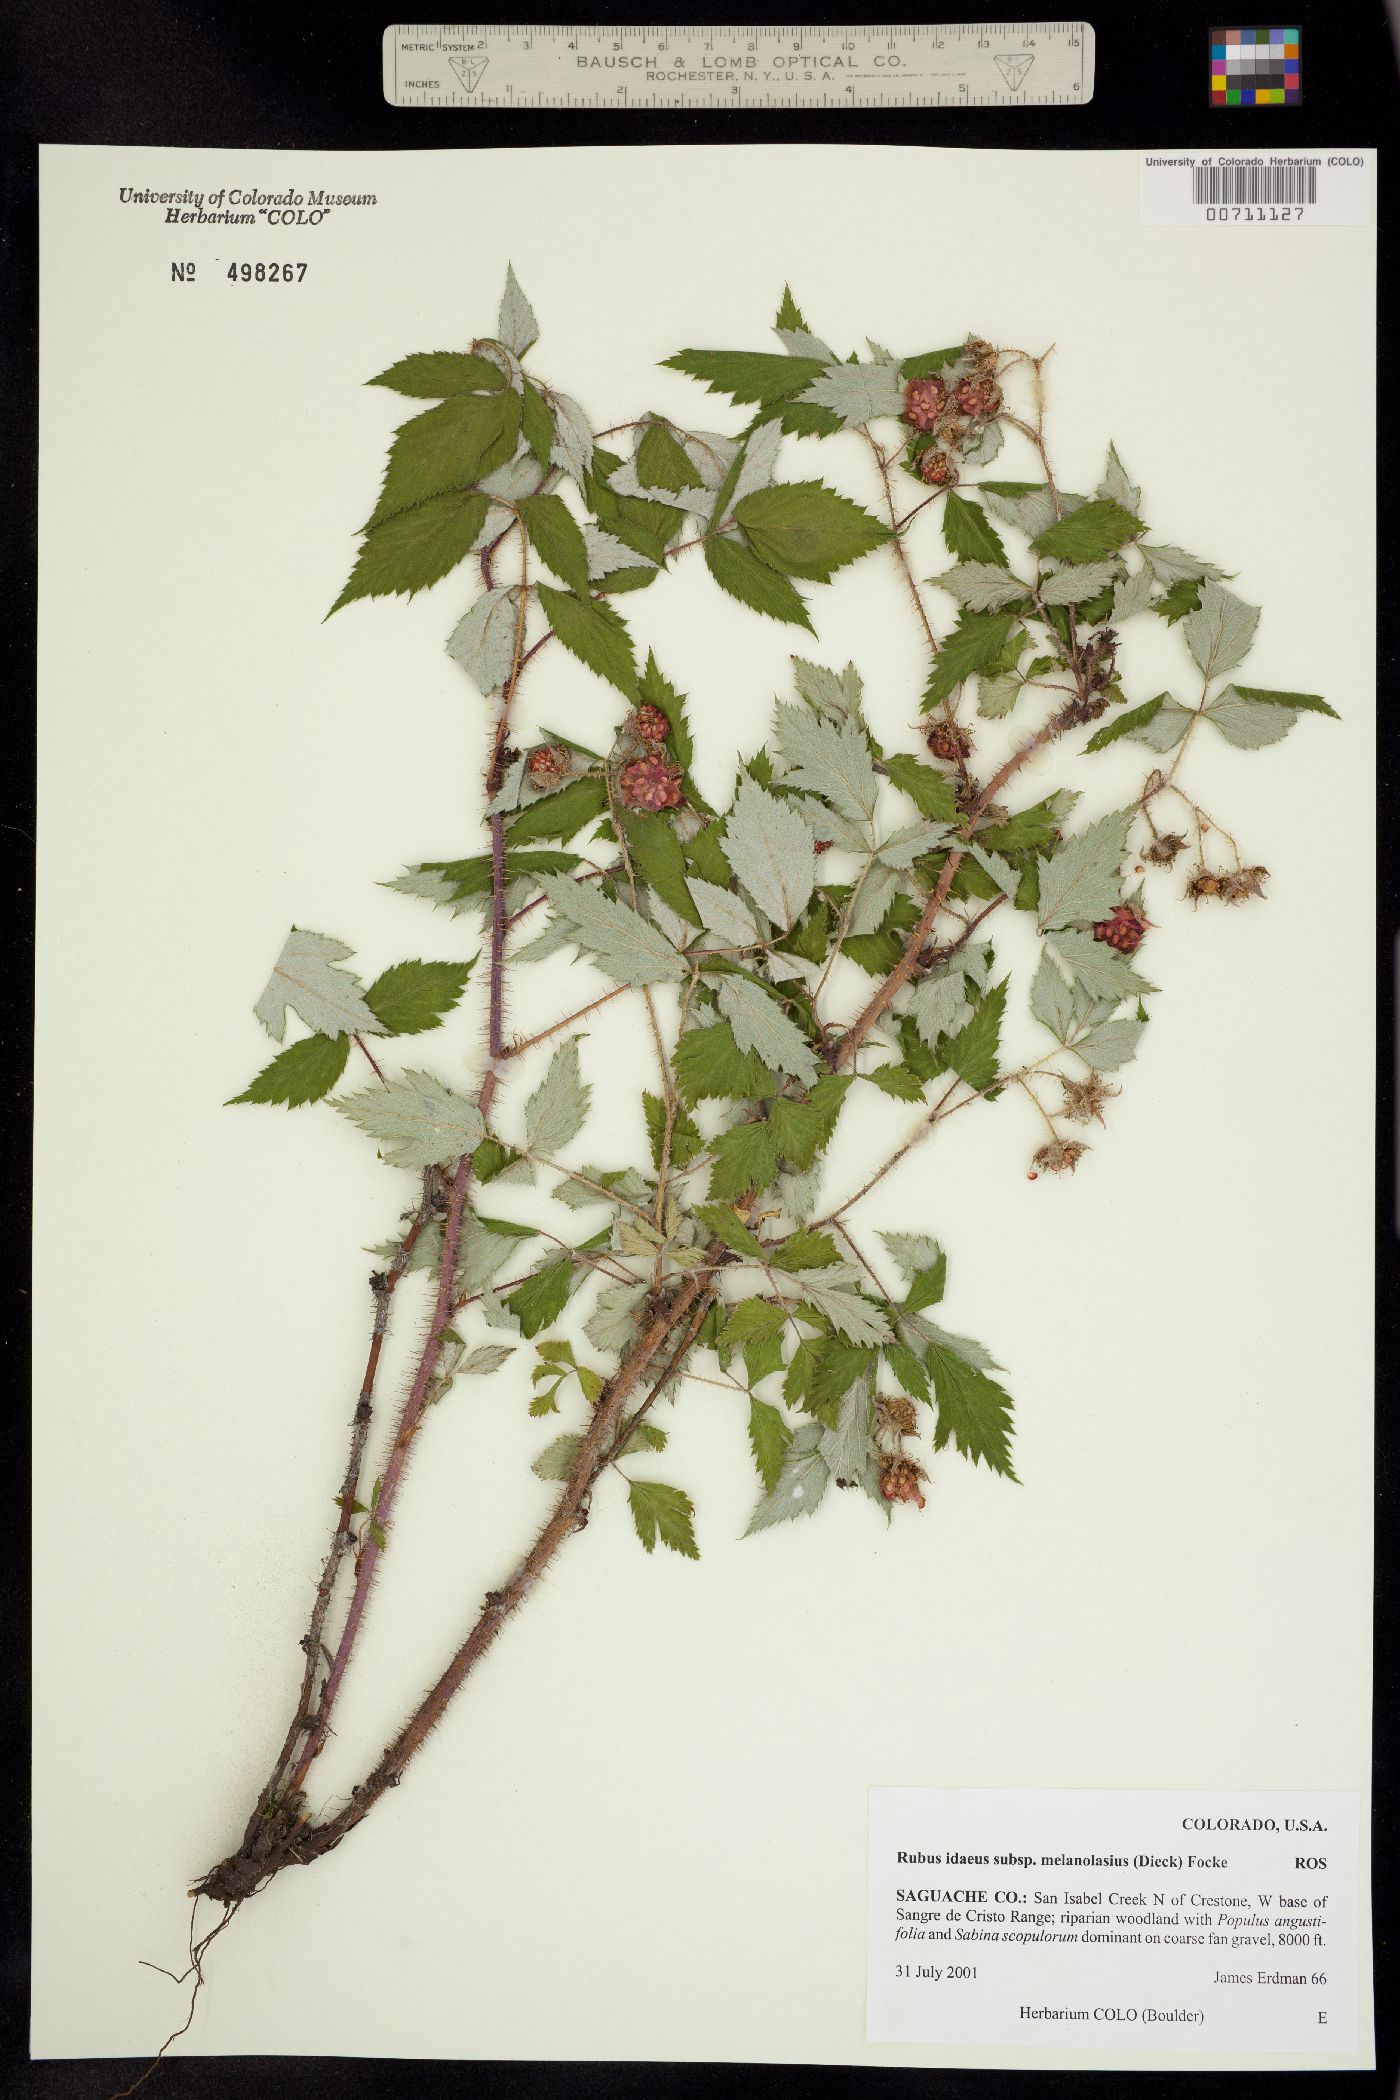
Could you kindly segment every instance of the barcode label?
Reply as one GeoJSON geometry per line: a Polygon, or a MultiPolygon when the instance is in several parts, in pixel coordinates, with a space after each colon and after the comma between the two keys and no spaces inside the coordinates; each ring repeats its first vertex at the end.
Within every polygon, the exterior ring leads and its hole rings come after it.
{"type": "Polygon", "coordinates": [[[1373,226],[1375,151],[1363,149],[1285,151],[1263,148],[1256,152],[1163,151],[1139,154],[1139,223],[1147,225],[1247,228],[1276,227],[1373,226]]]}
{"type": "Polygon", "coordinates": [[[1318,168],[1295,164],[1263,166],[1250,165],[1200,166],[1192,170],[1194,201],[1197,205],[1316,205],[1318,194],[1318,168]]]}

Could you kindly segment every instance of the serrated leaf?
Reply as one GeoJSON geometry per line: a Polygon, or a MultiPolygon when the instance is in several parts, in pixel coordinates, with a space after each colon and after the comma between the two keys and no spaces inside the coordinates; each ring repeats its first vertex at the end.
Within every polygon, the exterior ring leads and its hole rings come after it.
{"type": "Polygon", "coordinates": [[[530,542],[540,559],[584,602],[588,602],[589,574],[588,549],[580,526],[558,494],[544,493],[521,499],[517,508],[530,542]]]}
{"type": "Polygon", "coordinates": [[[1033,1017],[1048,1029],[1063,1044],[1076,1026],[1076,1006],[1072,989],[1047,952],[1043,952],[1031,989],[1030,1004],[1033,1017]]]}
{"type": "Polygon", "coordinates": [[[1114,445],[1110,443],[1104,477],[1096,493],[1101,497],[1110,498],[1130,513],[1136,513],[1141,501],[1141,489],[1130,481],[1114,445]]]}
{"type": "Polygon", "coordinates": [[[692,875],[690,879],[690,893],[700,914],[707,948],[742,949],[762,944],[765,938],[744,901],[729,890],[692,875]]]}
{"type": "Polygon", "coordinates": [[[825,1428],[819,1447],[833,1478],[840,1484],[848,1484],[859,1479],[870,1450],[872,1403],[869,1378],[862,1378],[851,1385],[839,1404],[835,1424],[825,1428]]]}
{"type": "Polygon", "coordinates": [[[967,845],[966,852],[985,872],[1008,899],[1015,899],[1020,884],[1021,872],[1004,857],[974,840],[967,845]]]}
{"type": "Polygon", "coordinates": [[[827,1319],[845,1341],[864,1347],[873,1346],[890,1339],[891,1330],[882,1310],[861,1295],[854,1273],[842,1266],[833,1268],[825,1264],[818,1268],[783,1273],[783,1288],[812,1306],[827,1319]]]}
{"type": "Polygon", "coordinates": [[[811,897],[815,881],[815,857],[812,836],[799,815],[789,805],[746,776],[740,782],[725,827],[725,854],[735,875],[767,917],[783,930],[790,928],[805,909],[811,897]]]}
{"type": "Polygon", "coordinates": [[[853,663],[848,663],[841,673],[794,656],[791,660],[795,685],[800,696],[817,712],[839,722],[847,717],[860,718],[863,688],[862,681],[853,663]]]}
{"type": "Polygon", "coordinates": [[[770,617],[814,631],[804,601],[788,579],[736,539],[716,535],[706,540],[705,562],[715,581],[733,598],[770,617]]]}
{"type": "Polygon", "coordinates": [[[1011,711],[1023,690],[1024,682],[1017,671],[1004,671],[993,675],[981,674],[978,679],[977,696],[977,713],[985,719],[1000,719],[1011,711]]]}
{"type": "Polygon", "coordinates": [[[1105,942],[1096,941],[1091,932],[1066,930],[1053,935],[1050,945],[1074,978],[1091,998],[1120,1000],[1157,989],[1105,942]]]}
{"type": "Polygon", "coordinates": [[[1144,566],[1114,582],[1113,598],[1110,616],[1112,624],[1117,629],[1124,621],[1151,607],[1154,582],[1150,569],[1144,566]]]}
{"type": "Polygon", "coordinates": [[[486,495],[470,491],[440,496],[404,511],[367,532],[348,581],[330,609],[332,614],[357,598],[399,594],[411,596],[441,580],[470,552],[485,521],[489,505],[486,495]]]}
{"type": "Polygon", "coordinates": [[[971,1012],[965,993],[963,971],[954,967],[945,974],[923,976],[916,985],[911,1000],[910,1011],[919,1034],[930,1047],[934,1047],[940,1035],[962,1029],[971,1012]]]}
{"type": "Polygon", "coordinates": [[[925,690],[923,705],[926,711],[946,698],[971,675],[988,669],[1005,648],[1016,621],[1012,613],[964,611],[956,627],[942,642],[925,690]]]}
{"type": "Polygon", "coordinates": [[[367,382],[412,397],[440,400],[462,393],[477,391],[499,392],[505,381],[500,369],[488,360],[469,353],[441,351],[407,355],[367,382]]]}
{"type": "Polygon", "coordinates": [[[911,798],[924,817],[951,824],[958,814],[952,779],[910,754],[893,753],[883,760],[888,777],[911,798]]]}
{"type": "Polygon", "coordinates": [[[766,1493],[771,1495],[777,1487],[785,1457],[794,1435],[777,1407],[751,1396],[748,1432],[750,1447],[758,1473],[766,1493]]]}
{"type": "Polygon", "coordinates": [[[735,507],[734,513],[758,558],[786,574],[826,582],[837,570],[888,540],[889,532],[858,505],[820,482],[782,483],[751,494],[735,507]]]}
{"type": "Polygon", "coordinates": [[[1041,866],[1038,923],[1041,932],[1077,921],[1089,921],[1106,918],[1121,900],[1120,868],[1126,853],[1127,833],[1134,811],[1122,810],[1109,813],[1081,834],[1066,840],[1058,852],[1041,866]]]}
{"type": "Polygon", "coordinates": [[[1199,608],[1187,615],[1183,623],[1183,632],[1194,660],[1208,681],[1234,668],[1248,652],[1259,620],[1259,610],[1227,591],[1215,580],[1209,579],[1201,585],[1199,608]]]}
{"type": "Polygon", "coordinates": [[[1232,746],[1244,749],[1260,748],[1281,740],[1295,725],[1299,715],[1290,708],[1248,699],[1231,684],[1223,689],[1203,711],[1204,716],[1232,746]]]}
{"type": "Polygon", "coordinates": [[[571,782],[560,790],[523,807],[508,819],[506,830],[513,849],[534,838],[569,840],[607,809],[606,783],[599,777],[587,776],[571,782]]]}
{"type": "Polygon", "coordinates": [[[1219,697],[1223,698],[1228,694],[1234,694],[1245,700],[1290,710],[1319,713],[1335,719],[1341,719],[1337,712],[1319,695],[1254,688],[1233,683],[1219,697]]]}
{"type": "Polygon", "coordinates": [[[520,1332],[529,1339],[550,1325],[561,1313],[567,1301],[573,1276],[572,1263],[566,1254],[550,1260],[507,1295],[504,1301],[519,1322],[520,1332]]]}
{"type": "Polygon", "coordinates": [[[830,409],[847,429],[860,427],[877,417],[899,418],[903,412],[903,383],[898,365],[892,360],[879,360],[869,363],[834,362],[806,388],[800,398],[830,409]]]}
{"type": "Polygon", "coordinates": [[[592,471],[594,450],[592,428],[588,418],[575,399],[551,389],[547,397],[553,417],[553,437],[549,461],[570,476],[581,489],[592,471]]]}
{"type": "Polygon", "coordinates": [[[1087,741],[1084,748],[1086,753],[1096,751],[1124,737],[1131,737],[1151,723],[1171,697],[1164,693],[1131,709],[1096,731],[1087,741]]]}
{"type": "Polygon", "coordinates": [[[947,1264],[946,1255],[938,1242],[926,1235],[883,1230],[880,1236],[905,1281],[911,1288],[905,1310],[918,1311],[939,1301],[943,1294],[947,1264]],[[923,1303],[917,1306],[911,1302],[916,1288],[923,1303]]]}
{"type": "Polygon", "coordinates": [[[296,1042],[278,1054],[231,1103],[285,1104],[289,1109],[322,1099],[342,1076],[349,1055],[350,1043],[347,1034],[328,1035],[318,1033],[296,1042]]]}
{"type": "Polygon", "coordinates": [[[629,1346],[636,1330],[638,1313],[648,1293],[646,1282],[613,1285],[600,1292],[593,1313],[585,1324],[584,1333],[589,1342],[601,1352],[619,1354],[629,1346]]]}
{"type": "Polygon", "coordinates": [[[552,630],[564,647],[632,701],[637,701],[637,673],[630,634],[620,616],[608,604],[539,584],[536,596],[552,630]]]}
{"type": "Polygon", "coordinates": [[[366,991],[365,998],[386,1036],[403,1036],[426,1032],[441,1026],[442,1017],[459,1002],[476,959],[465,963],[407,961],[385,970],[366,991]]]}
{"type": "Polygon", "coordinates": [[[1110,1019],[1073,1044],[1074,1053],[1095,1071],[1113,1071],[1136,1056],[1145,1023],[1137,1019],[1110,1019]]]}
{"type": "Polygon", "coordinates": [[[559,1436],[532,1462],[531,1469],[541,1481],[562,1483],[569,1479],[578,1460],[584,1441],[582,1434],[568,1433],[559,1436]]]}
{"type": "Polygon", "coordinates": [[[838,724],[789,703],[781,703],[774,713],[776,740],[786,764],[785,783],[817,795],[861,830],[868,838],[880,791],[867,736],[859,723],[849,718],[838,724]]]}
{"type": "Polygon", "coordinates": [[[823,1430],[820,1422],[811,1422],[796,1431],[788,1444],[777,1480],[772,1490],[760,1500],[743,1534],[748,1536],[778,1523],[815,1511],[830,1482],[831,1475],[819,1448],[823,1430]]]}
{"type": "Polygon", "coordinates": [[[962,561],[1009,566],[1004,544],[981,506],[950,490],[945,498],[942,525],[944,539],[949,552],[962,561]]]}
{"type": "Polygon", "coordinates": [[[483,694],[495,693],[505,684],[513,665],[519,629],[518,588],[500,585],[483,592],[455,628],[447,644],[447,652],[469,674],[483,694]]]}
{"type": "Polygon", "coordinates": [[[1007,981],[1003,981],[984,995],[970,1020],[955,1034],[948,1037],[943,1052],[949,1068],[957,1073],[976,1092],[990,1088],[997,1077],[1000,1027],[1006,1003],[1007,981]]]}
{"type": "Polygon", "coordinates": [[[661,362],[667,367],[704,381],[710,393],[727,393],[735,403],[753,403],[765,406],[797,396],[819,376],[824,368],[820,359],[794,358],[770,352],[684,350],[661,362]]]}
{"type": "Polygon", "coordinates": [[[933,1441],[935,1450],[942,1450],[951,1439],[962,1454],[1015,1481],[1016,1477],[1010,1453],[1011,1398],[1000,1385],[948,1348],[936,1342],[929,1345],[925,1362],[932,1377],[939,1417],[933,1441]]]}
{"type": "Polygon", "coordinates": [[[253,1010],[268,1034],[279,1043],[285,1034],[287,1009],[291,1009],[313,1031],[328,1036],[359,1033],[384,1034],[384,1027],[365,999],[359,978],[338,965],[354,951],[344,943],[323,935],[294,927],[289,933],[269,979],[253,1010]]]}
{"type": "Polygon", "coordinates": [[[1173,586],[1181,583],[1223,579],[1227,573],[1217,566],[1175,546],[1142,542],[1140,549],[1156,581],[1165,586],[1173,586]]]}
{"type": "MultiPolygon", "coordinates": [[[[1048,488],[1039,484],[982,481],[977,487],[985,502],[995,515],[1022,532],[1033,542],[1039,533],[1049,528],[1057,519],[1055,502],[1048,488]]],[[[1084,499],[1061,495],[1060,501],[1067,509],[1078,506],[1084,499]]]]}
{"type": "Polygon", "coordinates": [[[637,1534],[648,1553],[653,1551],[658,1538],[671,1550],[691,1559],[700,1558],[693,1528],[694,1509],[690,1498],[679,1489],[653,1481],[628,1481],[629,1504],[637,1534]]]}
{"type": "Polygon", "coordinates": [[[498,392],[457,395],[399,425],[392,443],[379,498],[364,530],[375,528],[397,514],[453,492],[465,491],[512,456],[520,430],[520,399],[510,388],[498,392]]]}
{"type": "Polygon", "coordinates": [[[335,1100],[332,1105],[370,1135],[388,1165],[418,1169],[453,1161],[476,1146],[485,1134],[483,1121],[476,1104],[448,1088],[430,1072],[411,1071],[363,1093],[335,1100]]]}
{"type": "Polygon", "coordinates": [[[1039,588],[1040,601],[1046,605],[1077,605],[1093,597],[1113,581],[1117,572],[1115,563],[1105,561],[1063,565],[1043,576],[1039,588]]]}
{"type": "Polygon", "coordinates": [[[1070,563],[1088,563],[1100,560],[1139,535],[1144,530],[1143,521],[1111,498],[1099,498],[1080,505],[1037,534],[1033,542],[1036,552],[1070,563]]]}
{"type": "Polygon", "coordinates": [[[521,288],[512,267],[508,264],[504,291],[500,305],[497,328],[499,341],[517,357],[523,357],[539,337],[538,325],[532,308],[521,288]]]}
{"type": "Polygon", "coordinates": [[[736,1100],[766,1097],[776,1092],[776,1077],[758,1056],[740,1050],[729,1022],[721,1020],[706,1026],[688,1028],[680,1037],[673,1058],[678,1086],[688,1106],[693,1108],[700,1099],[715,1098],[736,1100]]]}
{"type": "Polygon", "coordinates": [[[494,1374],[515,1351],[510,1345],[483,1344],[470,1351],[458,1367],[462,1376],[488,1376],[494,1374]]]}
{"type": "Polygon", "coordinates": [[[1194,718],[1194,712],[1180,705],[1169,694],[1160,696],[1161,707],[1153,705],[1141,721],[1122,729],[1121,733],[1134,742],[1142,743],[1160,754],[1175,747],[1181,740],[1194,718]]]}
{"type": "Polygon", "coordinates": [[[537,1154],[554,1155],[578,1133],[586,1119],[591,1097],[591,1088],[582,1080],[577,1039],[571,1038],[556,1050],[538,1089],[527,1100],[525,1106],[526,1150],[537,1154]]]}
{"type": "Polygon", "coordinates": [[[765,1122],[742,1122],[713,1140],[709,1192],[714,1199],[731,1202],[741,1200],[751,1193],[758,1194],[770,1187],[777,1170],[777,1145],[765,1122]]]}
{"type": "Polygon", "coordinates": [[[637,444],[633,458],[639,485],[673,494],[703,486],[702,478],[668,426],[658,418],[648,423],[637,444]]]}
{"type": "Polygon", "coordinates": [[[538,879],[560,923],[567,928],[570,939],[592,957],[603,972],[623,984],[641,985],[683,980],[688,966],[677,950],[653,924],[627,906],[565,876],[542,874],[538,879]]]}
{"type": "Polygon", "coordinates": [[[722,978],[717,993],[718,1007],[731,1026],[738,1049],[756,1054],[770,1069],[789,1074],[809,1086],[819,1077],[816,1059],[808,1042],[777,1002],[747,978],[732,975],[722,978]]]}
{"type": "Polygon", "coordinates": [[[946,591],[972,612],[995,611],[1007,605],[1028,598],[1028,587],[1011,573],[1005,564],[982,560],[964,560],[949,570],[936,575],[928,580],[946,591]]]}

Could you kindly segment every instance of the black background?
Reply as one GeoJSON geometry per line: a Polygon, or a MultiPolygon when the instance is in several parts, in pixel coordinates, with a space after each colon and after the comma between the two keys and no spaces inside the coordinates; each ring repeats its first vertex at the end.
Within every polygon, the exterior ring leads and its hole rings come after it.
{"type": "MultiPolygon", "coordinates": [[[[26,1262],[34,802],[32,764],[37,403],[37,147],[39,142],[371,150],[496,146],[800,141],[1044,149],[1382,146],[1400,116],[1394,48],[1381,1],[1293,9],[1303,35],[1303,103],[1291,109],[1214,110],[1208,105],[1207,31],[1218,22],[1261,17],[1154,0],[1065,5],[1061,15],[1087,14],[1097,33],[1097,87],[1088,107],[1062,109],[620,114],[394,110],[381,99],[380,38],[391,13],[346,0],[337,5],[96,4],[96,0],[4,0],[0,8],[0,308],[4,619],[0,623],[6,738],[0,776],[0,894],[9,908],[0,1012],[0,1135],[7,1175],[3,1397],[11,1423],[21,1419],[27,1372],[26,1262]]],[[[356,2099],[363,2095],[473,2095],[478,2100],[648,2100],[663,2084],[673,2100],[713,2100],[740,2085],[785,2100],[905,2100],[932,2087],[941,2100],[1016,2100],[1019,2095],[1245,2099],[1286,2080],[1303,2095],[1396,2095],[1400,2046],[1397,1660],[1388,1636],[1400,1601],[1395,1524],[1400,1445],[1391,1393],[1396,1334],[1394,953],[1400,904],[1392,813],[1400,749],[1388,708],[1397,673],[1396,532],[1386,492],[1396,484],[1393,252],[1397,154],[1380,156],[1380,729],[1379,990],[1377,1627],[1374,1833],[1377,2056],[1376,2073],[926,2072],[676,2065],[384,2062],[353,2059],[171,2057],[142,2089],[151,2100],[356,2099]]],[[[6,1582],[0,1598],[0,2092],[46,2100],[98,2100],[131,2081],[137,2062],[28,2062],[27,1570],[24,1443],[12,1430],[2,1539],[6,1582]]],[[[1346,407],[1327,402],[1322,372],[1317,403],[1299,405],[1300,533],[1306,534],[1306,481],[1346,439],[1346,407]]],[[[1111,339],[1112,262],[1091,254],[1066,257],[1090,296],[1101,296],[1111,339]]],[[[1298,1274],[1279,1279],[1278,1305],[1308,1286],[1307,1192],[1299,1188],[1298,1274]]],[[[1345,1086],[1359,1049],[1319,1035],[1331,1083],[1345,1086]]],[[[84,1897],[73,1891],[72,1990],[83,1994],[84,1897]]],[[[962,22],[1016,18],[1012,0],[1002,8],[950,8],[962,22]]],[[[801,1968],[798,1945],[773,1947],[775,1982],[801,1968]]],[[[1228,346],[1202,340],[1202,395],[1228,346]]],[[[1301,989],[1314,965],[1300,957],[1300,1011],[1322,1011],[1301,989]]],[[[85,1190],[71,1190],[75,1231],[84,1231],[85,1190]]],[[[1330,1395],[1317,1394],[1317,1436],[1325,1437],[1330,1395]]],[[[1320,820],[1345,822],[1345,812],[1319,798],[1320,820]]],[[[1338,918],[1366,901],[1335,897],[1338,918]]]]}

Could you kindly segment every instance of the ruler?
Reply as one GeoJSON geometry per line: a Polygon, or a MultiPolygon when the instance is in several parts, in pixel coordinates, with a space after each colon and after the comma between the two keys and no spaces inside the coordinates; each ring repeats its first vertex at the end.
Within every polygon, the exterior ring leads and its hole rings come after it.
{"type": "Polygon", "coordinates": [[[1091,100],[1094,77],[1094,31],[1086,21],[1021,22],[961,24],[676,26],[606,25],[399,24],[386,28],[383,45],[384,94],[389,103],[403,108],[641,110],[794,108],[825,109],[1077,105],[1091,100]]]}

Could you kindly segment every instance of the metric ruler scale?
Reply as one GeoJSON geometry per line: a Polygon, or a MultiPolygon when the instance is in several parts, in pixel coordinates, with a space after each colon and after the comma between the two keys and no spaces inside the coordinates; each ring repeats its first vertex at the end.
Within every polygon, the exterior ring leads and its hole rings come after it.
{"type": "Polygon", "coordinates": [[[383,38],[384,94],[398,107],[592,110],[1041,106],[1087,104],[1094,89],[1094,31],[1087,22],[1020,22],[963,24],[690,26],[437,24],[389,26],[383,38]]]}

